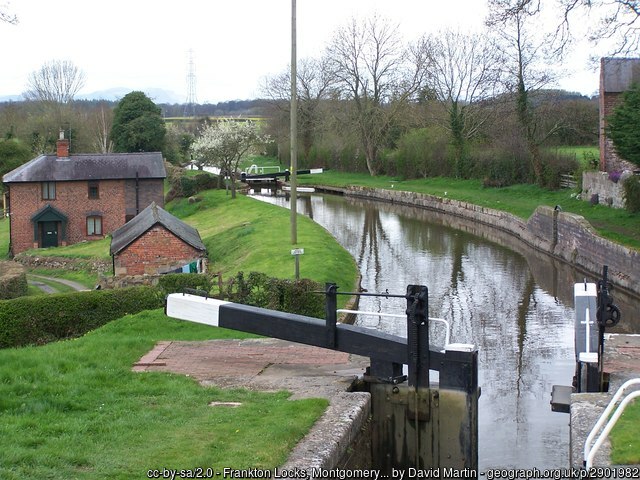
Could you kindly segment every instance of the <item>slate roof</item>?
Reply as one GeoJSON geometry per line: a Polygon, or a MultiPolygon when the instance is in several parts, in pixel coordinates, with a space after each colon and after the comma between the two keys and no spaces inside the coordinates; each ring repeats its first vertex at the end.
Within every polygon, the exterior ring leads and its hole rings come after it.
{"type": "Polygon", "coordinates": [[[138,238],[154,226],[160,224],[179,238],[198,250],[206,251],[206,249],[197,230],[169,213],[152,202],[152,203],[136,216],[124,225],[113,232],[111,241],[110,254],[113,255],[121,251],[138,238]]]}
{"type": "Polygon", "coordinates": [[[640,82],[640,58],[603,58],[601,67],[602,69],[602,79],[604,92],[613,93],[618,92],[622,92],[630,88],[633,83],[640,82]]]}
{"type": "Polygon", "coordinates": [[[142,152],[140,153],[89,154],[70,155],[66,158],[59,158],[55,155],[42,155],[26,163],[3,176],[3,183],[55,181],[96,180],[134,179],[138,173],[138,178],[146,179],[167,177],[161,152],[142,152]]]}

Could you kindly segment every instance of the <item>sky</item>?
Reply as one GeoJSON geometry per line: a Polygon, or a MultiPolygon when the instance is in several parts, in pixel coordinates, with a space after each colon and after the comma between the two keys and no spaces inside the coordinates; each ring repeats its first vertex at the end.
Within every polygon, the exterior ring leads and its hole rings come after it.
{"type": "MultiPolygon", "coordinates": [[[[80,0],[0,0],[0,6],[19,17],[18,25],[0,23],[0,51],[3,57],[0,72],[0,96],[21,94],[26,88],[28,75],[50,60],[70,60],[86,74],[86,82],[79,95],[115,88],[138,90],[162,89],[174,92],[177,103],[186,102],[188,94],[189,51],[192,51],[197,103],[257,98],[265,77],[286,71],[291,59],[291,0],[110,0],[104,2],[80,0]]],[[[336,29],[352,19],[376,14],[397,24],[407,42],[427,33],[434,33],[447,28],[465,32],[481,29],[487,9],[485,0],[436,1],[432,0],[297,0],[297,28],[298,58],[319,56],[336,29]]],[[[562,65],[572,73],[558,83],[558,87],[588,95],[596,94],[598,87],[598,73],[589,65],[588,58],[593,49],[582,44],[562,65]]]]}

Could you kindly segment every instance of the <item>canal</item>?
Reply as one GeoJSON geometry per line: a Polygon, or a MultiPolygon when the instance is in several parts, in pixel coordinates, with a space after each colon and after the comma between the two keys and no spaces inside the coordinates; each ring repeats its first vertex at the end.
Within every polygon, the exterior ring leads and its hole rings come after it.
{"type": "MultiPolygon", "coordinates": [[[[543,254],[516,244],[503,246],[509,239],[475,223],[422,209],[331,195],[299,195],[298,210],[326,228],[355,258],[362,276],[362,287],[370,292],[404,293],[407,284],[423,284],[429,288],[429,315],[447,320],[451,326],[451,342],[476,344],[479,351],[479,381],[482,391],[479,403],[479,462],[480,472],[489,468],[568,467],[569,415],[550,411],[550,392],[554,384],[570,385],[574,371],[573,300],[573,284],[584,279],[584,274],[543,254]]],[[[406,321],[364,315],[358,318],[357,324],[406,337],[406,321]]],[[[392,313],[405,313],[406,301],[362,296],[359,310],[392,313]]],[[[637,311],[638,302],[613,291],[622,311],[637,311]]],[[[431,342],[437,345],[445,344],[442,326],[436,323],[431,328],[431,342]]],[[[288,200],[283,197],[257,195],[260,200],[288,207],[288,200]]],[[[306,251],[300,266],[303,277],[305,256],[314,254],[306,251]]],[[[634,331],[638,326],[628,325],[623,330],[634,331]]]]}

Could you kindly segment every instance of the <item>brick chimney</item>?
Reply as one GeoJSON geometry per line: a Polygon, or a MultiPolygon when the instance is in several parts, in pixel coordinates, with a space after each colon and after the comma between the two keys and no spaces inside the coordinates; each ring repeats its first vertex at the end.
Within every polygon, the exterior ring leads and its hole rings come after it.
{"type": "Polygon", "coordinates": [[[64,138],[64,130],[60,130],[59,137],[57,144],[57,158],[69,158],[69,147],[70,143],[69,140],[64,138]]]}

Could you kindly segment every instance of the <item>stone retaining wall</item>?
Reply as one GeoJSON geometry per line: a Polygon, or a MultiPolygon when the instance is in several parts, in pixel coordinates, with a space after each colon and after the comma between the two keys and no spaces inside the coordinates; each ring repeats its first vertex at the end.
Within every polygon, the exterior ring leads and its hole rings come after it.
{"type": "Polygon", "coordinates": [[[60,257],[19,254],[14,257],[14,261],[18,262],[27,267],[32,268],[58,269],[62,270],[83,271],[87,270],[93,273],[109,273],[112,269],[112,264],[110,260],[86,259],[60,257]]]}
{"type": "Polygon", "coordinates": [[[626,175],[620,178],[619,182],[614,182],[610,180],[607,172],[583,172],[582,179],[582,191],[581,198],[589,202],[593,195],[598,195],[598,202],[615,208],[624,208],[625,206],[623,182],[626,177],[632,174],[630,172],[626,175]]]}
{"type": "Polygon", "coordinates": [[[319,187],[320,190],[344,195],[419,207],[455,216],[462,217],[507,233],[527,245],[592,274],[597,278],[601,277],[603,265],[609,265],[609,278],[612,283],[636,295],[640,295],[640,253],[635,250],[622,246],[598,236],[592,226],[581,216],[561,211],[545,206],[539,206],[527,221],[509,213],[460,201],[412,192],[386,190],[361,187],[338,188],[334,187],[319,187]]]}

